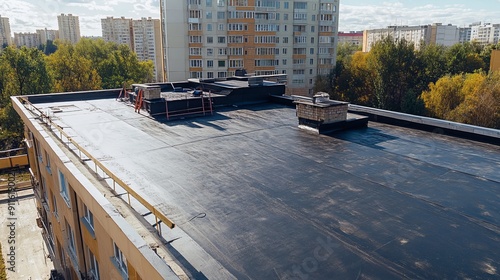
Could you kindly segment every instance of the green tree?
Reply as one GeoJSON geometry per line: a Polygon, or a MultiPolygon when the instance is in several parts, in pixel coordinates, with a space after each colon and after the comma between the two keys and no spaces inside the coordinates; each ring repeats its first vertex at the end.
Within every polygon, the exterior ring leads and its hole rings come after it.
{"type": "Polygon", "coordinates": [[[92,61],[92,65],[99,74],[102,79],[102,88],[121,88],[124,82],[129,85],[133,83],[145,83],[153,81],[153,63],[150,61],[139,61],[136,54],[126,45],[118,45],[114,43],[107,43],[102,40],[98,40],[82,39],[79,43],[75,45],[76,52],[80,55],[92,61]]]}
{"type": "Polygon", "coordinates": [[[417,83],[416,78],[421,69],[414,50],[414,45],[410,42],[403,39],[399,40],[395,40],[389,36],[375,44],[372,48],[367,59],[368,66],[375,74],[372,80],[367,82],[371,82],[374,90],[374,103],[375,107],[385,109],[397,111],[402,111],[402,103],[408,93],[416,87],[417,83]]]}
{"type": "Polygon", "coordinates": [[[472,73],[477,70],[486,70],[486,64],[480,56],[482,50],[481,46],[474,42],[466,42],[462,43],[456,44],[447,49],[446,53],[447,67],[447,71],[452,75],[464,73],[472,73]]]}
{"type": "Polygon", "coordinates": [[[434,83],[436,82],[447,73],[446,60],[446,47],[440,45],[432,44],[424,45],[418,50],[416,54],[421,64],[421,70],[415,78],[418,79],[417,83],[417,87],[414,92],[420,92],[427,90],[430,83],[434,83]]]}
{"type": "Polygon", "coordinates": [[[57,44],[58,50],[54,53],[47,57],[47,60],[54,83],[53,92],[59,92],[76,91],[100,89],[101,87],[101,78],[95,69],[93,69],[91,61],[75,51],[75,47],[70,43],[58,41],[57,44]]]}
{"type": "Polygon", "coordinates": [[[22,95],[44,93],[50,92],[51,83],[43,53],[35,48],[29,48],[23,47],[20,49],[9,47],[2,52],[0,59],[5,63],[5,70],[8,74],[6,75],[13,79],[9,81],[3,86],[3,90],[10,89],[9,95],[22,95]]]}

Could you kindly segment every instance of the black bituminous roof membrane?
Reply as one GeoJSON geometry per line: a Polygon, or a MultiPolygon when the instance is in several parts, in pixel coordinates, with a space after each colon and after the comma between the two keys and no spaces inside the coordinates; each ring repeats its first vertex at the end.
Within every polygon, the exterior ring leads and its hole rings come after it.
{"type": "MultiPolygon", "coordinates": [[[[134,113],[132,108],[113,100],[91,100],[72,103],[74,108],[55,114],[56,120],[95,156],[153,203],[161,205],[163,212],[225,268],[239,279],[491,279],[500,277],[500,147],[488,144],[395,126],[371,122],[368,128],[341,132],[330,135],[316,135],[298,128],[294,109],[272,104],[265,104],[235,109],[219,109],[214,115],[173,121],[155,120],[134,113]],[[199,213],[206,213],[206,217],[191,219],[199,213]]],[[[60,106],[60,103],[36,104],[40,107],[60,106]]]]}

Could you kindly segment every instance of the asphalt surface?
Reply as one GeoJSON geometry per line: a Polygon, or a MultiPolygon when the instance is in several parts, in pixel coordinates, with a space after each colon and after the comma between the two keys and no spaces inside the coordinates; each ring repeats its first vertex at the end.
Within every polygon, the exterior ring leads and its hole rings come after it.
{"type": "MultiPolygon", "coordinates": [[[[64,112],[54,114],[56,121],[80,143],[109,168],[150,201],[155,204],[207,253],[238,279],[498,279],[500,266],[500,147],[444,135],[372,122],[364,129],[340,132],[330,135],[317,135],[298,128],[294,109],[272,104],[266,104],[243,108],[221,108],[212,116],[168,121],[139,115],[123,104],[110,99],[73,102],[64,112]]],[[[191,261],[188,255],[197,253],[172,241],[171,245],[182,255],[187,256],[184,264],[194,278],[212,278],[218,273],[191,261]]],[[[61,104],[35,104],[44,108],[61,104]]]]}

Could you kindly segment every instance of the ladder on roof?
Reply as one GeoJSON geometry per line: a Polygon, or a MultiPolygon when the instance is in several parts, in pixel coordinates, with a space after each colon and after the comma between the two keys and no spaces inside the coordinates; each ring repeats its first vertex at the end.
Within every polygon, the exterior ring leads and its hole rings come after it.
{"type": "Polygon", "coordinates": [[[143,104],[143,89],[140,89],[135,99],[135,112],[140,113],[140,109],[142,108],[143,104]]]}
{"type": "MultiPolygon", "coordinates": [[[[212,100],[211,91],[209,91],[207,96],[206,97],[204,92],[200,95],[201,103],[201,107],[199,107],[189,108],[189,104],[187,109],[183,109],[175,111],[170,111],[168,107],[168,101],[166,96],[165,98],[165,111],[167,120],[170,120],[171,117],[187,115],[202,114],[205,116],[209,112],[212,116],[213,114],[213,104],[212,100]]],[[[189,102],[188,98],[186,102],[189,102]]]]}

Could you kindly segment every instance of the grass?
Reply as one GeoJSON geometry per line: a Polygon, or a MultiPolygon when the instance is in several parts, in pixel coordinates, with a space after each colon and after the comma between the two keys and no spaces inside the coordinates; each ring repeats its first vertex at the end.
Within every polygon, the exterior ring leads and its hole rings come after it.
{"type": "Polygon", "coordinates": [[[7,279],[6,270],[5,262],[3,257],[1,245],[0,243],[0,280],[5,280],[7,279]]]}

